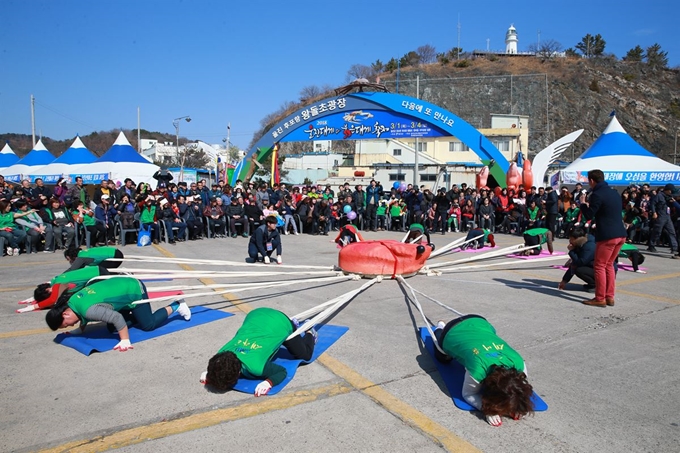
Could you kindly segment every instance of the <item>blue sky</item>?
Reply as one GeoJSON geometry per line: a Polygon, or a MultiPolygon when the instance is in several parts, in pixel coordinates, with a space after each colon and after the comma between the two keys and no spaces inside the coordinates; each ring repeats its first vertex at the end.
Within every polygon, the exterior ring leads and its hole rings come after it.
{"type": "Polygon", "coordinates": [[[219,144],[226,135],[226,123],[231,123],[231,142],[245,149],[263,117],[286,102],[298,99],[300,90],[307,85],[343,85],[350,66],[398,57],[427,43],[442,52],[456,46],[458,16],[461,24],[461,46],[464,50],[485,49],[489,38],[491,49],[504,49],[504,34],[511,22],[518,29],[520,51],[536,40],[540,29],[541,40],[556,39],[564,48],[573,47],[586,33],[601,34],[607,43],[605,51],[621,57],[638,43],[644,48],[657,42],[669,53],[670,66],[680,66],[679,2],[664,0],[632,1],[628,0],[510,1],[462,2],[451,0],[329,2],[301,0],[276,1],[140,0],[85,1],[81,0],[1,0],[0,50],[4,64],[0,76],[0,132],[31,133],[30,94],[36,96],[36,130],[54,139],[66,139],[94,131],[137,127],[137,106],[141,109],[142,129],[174,133],[172,119],[190,114],[193,122],[181,124],[180,135],[219,144]]]}

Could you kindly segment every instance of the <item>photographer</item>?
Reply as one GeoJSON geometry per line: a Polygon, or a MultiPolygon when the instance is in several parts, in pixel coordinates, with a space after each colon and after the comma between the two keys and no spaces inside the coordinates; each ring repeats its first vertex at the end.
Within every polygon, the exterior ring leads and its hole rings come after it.
{"type": "Polygon", "coordinates": [[[67,206],[67,197],[69,191],[67,185],[66,178],[60,178],[57,183],[54,189],[54,197],[58,199],[61,206],[65,207],[70,210],[71,206],[67,206]]]}
{"type": "Polygon", "coordinates": [[[677,239],[675,231],[669,212],[669,206],[674,203],[673,197],[678,193],[674,185],[669,183],[665,185],[663,189],[659,190],[656,196],[651,199],[650,210],[653,222],[653,227],[647,251],[657,252],[655,246],[658,242],[663,231],[666,231],[670,242],[672,258],[676,259],[680,258],[677,239]]]}

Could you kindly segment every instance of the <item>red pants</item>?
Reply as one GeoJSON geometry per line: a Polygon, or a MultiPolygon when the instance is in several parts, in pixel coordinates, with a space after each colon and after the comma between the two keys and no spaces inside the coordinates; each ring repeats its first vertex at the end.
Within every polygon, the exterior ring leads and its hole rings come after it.
{"type": "Polygon", "coordinates": [[[607,299],[614,299],[615,293],[615,278],[616,276],[613,264],[621,248],[625,241],[625,238],[615,238],[603,241],[596,242],[596,247],[594,264],[595,284],[596,288],[595,299],[599,301],[603,301],[607,299]]]}

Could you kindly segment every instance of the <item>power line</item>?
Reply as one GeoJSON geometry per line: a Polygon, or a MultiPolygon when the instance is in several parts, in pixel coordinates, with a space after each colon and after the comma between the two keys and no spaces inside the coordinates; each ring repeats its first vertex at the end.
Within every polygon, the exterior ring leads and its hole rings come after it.
{"type": "Polygon", "coordinates": [[[92,125],[79,120],[73,118],[43,103],[36,100],[35,99],[35,103],[44,108],[52,112],[69,120],[79,124],[90,128],[94,130],[96,127],[92,125]]]}

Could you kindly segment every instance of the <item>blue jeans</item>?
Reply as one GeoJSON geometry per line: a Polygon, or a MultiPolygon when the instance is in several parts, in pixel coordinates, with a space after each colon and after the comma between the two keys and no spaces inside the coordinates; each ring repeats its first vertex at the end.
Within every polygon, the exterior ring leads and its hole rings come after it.
{"type": "Polygon", "coordinates": [[[0,230],[0,237],[3,237],[8,242],[10,247],[14,249],[17,248],[24,242],[27,235],[23,228],[14,228],[10,233],[4,230],[0,230]]]}

